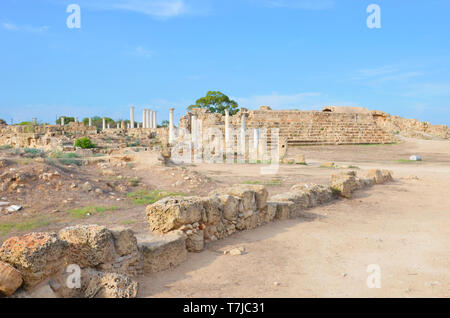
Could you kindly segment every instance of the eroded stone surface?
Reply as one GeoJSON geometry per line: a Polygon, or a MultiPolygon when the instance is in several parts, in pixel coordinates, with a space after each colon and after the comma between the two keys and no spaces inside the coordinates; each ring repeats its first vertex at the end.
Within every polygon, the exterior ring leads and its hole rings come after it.
{"type": "Polygon", "coordinates": [[[64,267],[66,259],[66,252],[67,244],[63,241],[59,239],[56,233],[31,233],[18,237],[13,237],[5,241],[0,248],[0,260],[8,263],[21,272],[25,287],[30,288],[34,286],[47,277],[58,272],[64,267]]]}
{"type": "Polygon", "coordinates": [[[68,244],[68,262],[71,264],[76,264],[82,268],[89,267],[94,267],[103,263],[107,263],[113,259],[114,255],[114,242],[111,232],[106,227],[97,225],[79,225],[77,226],[69,227],[61,230],[58,234],[59,238],[67,242],[68,244]]]}
{"type": "Polygon", "coordinates": [[[4,293],[3,294],[7,296],[11,295],[21,286],[23,281],[21,273],[9,264],[0,261],[0,294],[4,293]]]}
{"type": "Polygon", "coordinates": [[[138,246],[139,250],[142,255],[142,260],[145,273],[154,273],[166,270],[174,267],[184,262],[187,258],[186,242],[181,236],[175,235],[167,235],[162,237],[144,236],[139,236],[139,244],[138,246]]]}

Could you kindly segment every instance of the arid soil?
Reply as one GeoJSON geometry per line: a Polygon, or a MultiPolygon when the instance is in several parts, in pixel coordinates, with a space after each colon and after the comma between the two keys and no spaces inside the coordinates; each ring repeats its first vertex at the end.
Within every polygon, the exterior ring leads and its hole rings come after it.
{"type": "MultiPolygon", "coordinates": [[[[448,194],[450,183],[450,143],[445,141],[408,140],[399,145],[376,146],[311,147],[291,150],[303,152],[313,165],[332,160],[339,164],[352,164],[361,167],[379,167],[392,169],[397,180],[393,183],[375,187],[359,193],[351,200],[342,200],[310,210],[313,218],[283,221],[265,226],[252,231],[241,232],[227,239],[209,245],[206,252],[189,255],[188,261],[172,271],[141,278],[140,297],[450,297],[450,198],[448,194]],[[369,275],[366,268],[372,264],[378,265],[381,270],[381,288],[368,289],[366,281],[369,275]],[[224,255],[223,251],[245,246],[246,254],[237,256],[224,255]],[[409,158],[413,154],[421,154],[425,161],[418,163],[405,163],[396,161],[409,158]]],[[[299,182],[304,182],[304,176],[328,169],[305,167],[294,167],[300,171],[299,182]]],[[[224,173],[221,178],[231,178],[224,173]]],[[[317,178],[321,179],[322,173],[317,173],[317,178]]]]}
{"type": "Polygon", "coordinates": [[[338,169],[363,169],[380,168],[394,170],[395,183],[380,185],[358,193],[350,200],[340,200],[308,211],[312,218],[276,222],[251,231],[241,232],[221,241],[210,243],[205,251],[199,254],[189,254],[188,261],[173,270],[139,278],[140,282],[140,297],[370,297],[450,297],[450,195],[450,141],[404,139],[402,143],[393,145],[353,146],[314,146],[290,148],[288,155],[293,157],[298,153],[305,154],[308,165],[281,165],[276,175],[261,175],[261,165],[252,164],[240,165],[202,164],[178,166],[162,166],[154,152],[143,152],[95,158],[93,163],[85,166],[50,164],[46,160],[24,158],[5,150],[0,151],[0,159],[6,159],[0,170],[0,175],[9,172],[31,176],[18,191],[7,189],[0,194],[0,200],[22,205],[23,210],[9,214],[3,206],[0,218],[0,242],[9,237],[29,232],[57,230],[71,224],[101,224],[109,227],[120,225],[133,229],[137,234],[148,233],[144,203],[135,201],[130,193],[160,191],[190,195],[205,195],[216,188],[238,183],[265,184],[271,195],[288,191],[292,185],[302,183],[329,183],[331,174],[338,169]],[[367,268],[372,263],[381,267],[382,289],[369,289],[366,284],[367,268]],[[87,215],[74,214],[73,211],[87,206],[113,209],[87,215]],[[237,256],[224,255],[223,251],[244,246],[247,253],[237,256]],[[43,181],[38,177],[44,173],[55,173],[60,174],[53,181],[43,181]],[[421,162],[404,161],[414,154],[421,155],[425,159],[421,162]],[[323,162],[335,162],[338,168],[334,169],[320,167],[323,162]],[[88,181],[93,189],[87,192],[82,187],[88,181]]]}

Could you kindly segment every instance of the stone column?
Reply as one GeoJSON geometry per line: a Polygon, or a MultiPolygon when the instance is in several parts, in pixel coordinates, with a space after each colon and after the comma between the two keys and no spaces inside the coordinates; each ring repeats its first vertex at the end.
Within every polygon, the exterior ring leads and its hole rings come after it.
{"type": "Polygon", "coordinates": [[[102,129],[105,130],[106,128],[106,120],[104,117],[102,120],[102,129]]]}
{"type": "Polygon", "coordinates": [[[135,108],[136,107],[132,106],[130,108],[130,127],[132,130],[135,126],[135,122],[134,113],[135,108]]]}
{"type": "Polygon", "coordinates": [[[74,121],[76,122],[74,123],[78,123],[78,117],[75,117],[74,121]]]}
{"type": "Polygon", "coordinates": [[[229,140],[229,110],[227,109],[225,109],[225,143],[228,144],[229,140]]]}
{"type": "Polygon", "coordinates": [[[153,118],[153,125],[156,130],[157,127],[157,113],[158,112],[154,111],[153,118]]]}
{"type": "Polygon", "coordinates": [[[32,123],[33,125],[37,125],[37,118],[33,118],[32,123]]]}
{"type": "Polygon", "coordinates": [[[244,112],[241,116],[241,130],[240,134],[241,148],[241,152],[243,157],[243,161],[245,162],[246,150],[246,115],[244,112]]]}
{"type": "Polygon", "coordinates": [[[174,108],[170,108],[169,111],[169,143],[173,143],[174,139],[174,108]]]}
{"type": "Polygon", "coordinates": [[[142,118],[142,128],[147,128],[145,127],[146,113],[146,109],[143,109],[142,118]]]}
{"type": "Polygon", "coordinates": [[[154,113],[151,109],[149,112],[149,128],[151,129],[155,128],[153,126],[153,113],[154,113]]]}
{"type": "Polygon", "coordinates": [[[92,118],[89,118],[89,127],[93,126],[92,125],[92,118]]]}
{"type": "Polygon", "coordinates": [[[108,123],[107,128],[110,129],[111,127],[110,123],[108,123]]]}
{"type": "Polygon", "coordinates": [[[257,162],[259,158],[259,148],[260,134],[260,130],[259,128],[255,128],[254,130],[253,137],[253,147],[252,152],[250,156],[255,162],[257,162]]]}
{"type": "Polygon", "coordinates": [[[191,118],[191,134],[192,142],[194,146],[194,148],[197,144],[197,118],[194,114],[191,118]]]}
{"type": "Polygon", "coordinates": [[[64,117],[61,117],[61,126],[64,126],[65,125],[65,121],[64,117]]]}

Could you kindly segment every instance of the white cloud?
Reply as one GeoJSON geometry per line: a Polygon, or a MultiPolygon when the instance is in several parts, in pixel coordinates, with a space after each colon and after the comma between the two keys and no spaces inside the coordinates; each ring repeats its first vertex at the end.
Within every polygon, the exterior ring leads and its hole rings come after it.
{"type": "Polygon", "coordinates": [[[47,31],[48,31],[49,27],[47,26],[36,27],[27,25],[17,25],[12,23],[6,22],[2,22],[2,26],[5,30],[17,32],[21,32],[38,33],[43,33],[47,31]]]}
{"type": "Polygon", "coordinates": [[[406,68],[395,65],[387,65],[374,68],[365,69],[361,69],[355,72],[357,73],[348,80],[361,82],[367,84],[371,86],[377,86],[389,82],[399,82],[407,80],[424,75],[422,72],[406,70],[403,70],[406,68]]]}
{"type": "Polygon", "coordinates": [[[89,1],[83,0],[80,4],[82,8],[85,7],[97,10],[119,10],[136,12],[160,19],[166,19],[183,15],[189,12],[190,10],[184,0],[107,0],[89,1]]]}
{"type": "Polygon", "coordinates": [[[333,8],[335,4],[334,0],[268,0],[264,1],[264,6],[271,8],[286,8],[290,9],[309,10],[327,10],[333,8]]]}
{"type": "Polygon", "coordinates": [[[155,54],[155,52],[147,49],[141,46],[137,46],[128,51],[127,53],[130,55],[138,57],[149,58],[153,57],[155,54]]]}

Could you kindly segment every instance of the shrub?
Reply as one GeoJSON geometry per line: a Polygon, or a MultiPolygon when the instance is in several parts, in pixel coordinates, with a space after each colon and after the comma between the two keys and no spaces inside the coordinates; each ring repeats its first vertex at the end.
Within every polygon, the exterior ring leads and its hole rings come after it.
{"type": "Polygon", "coordinates": [[[90,139],[86,137],[82,137],[84,138],[77,139],[75,142],[75,147],[79,147],[83,149],[89,149],[97,147],[92,143],[90,139]]]}

